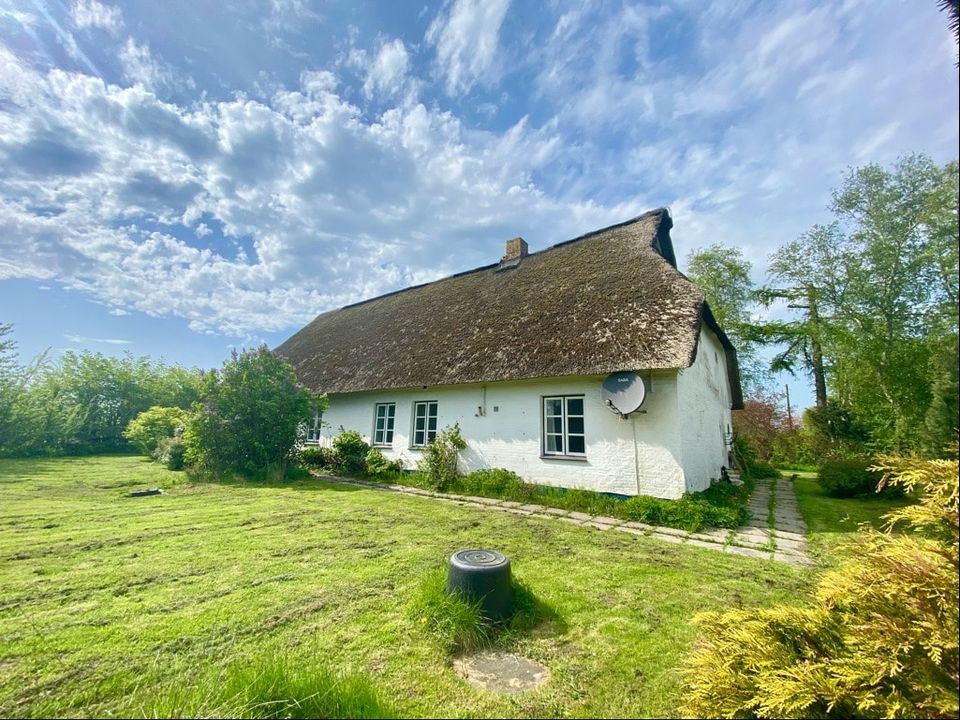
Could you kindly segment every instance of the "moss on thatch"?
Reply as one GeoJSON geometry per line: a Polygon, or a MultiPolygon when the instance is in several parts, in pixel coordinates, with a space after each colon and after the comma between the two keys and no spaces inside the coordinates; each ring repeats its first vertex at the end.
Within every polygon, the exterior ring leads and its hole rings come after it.
{"type": "Polygon", "coordinates": [[[658,210],[529,255],[513,267],[503,268],[495,264],[324,313],[277,348],[277,352],[292,362],[302,383],[318,391],[334,393],[567,376],[601,375],[616,371],[688,368],[695,359],[702,322],[715,330],[727,352],[735,406],[740,405],[740,388],[735,352],[706,305],[702,291],[677,270],[669,232],[672,222],[667,210],[658,210]]]}

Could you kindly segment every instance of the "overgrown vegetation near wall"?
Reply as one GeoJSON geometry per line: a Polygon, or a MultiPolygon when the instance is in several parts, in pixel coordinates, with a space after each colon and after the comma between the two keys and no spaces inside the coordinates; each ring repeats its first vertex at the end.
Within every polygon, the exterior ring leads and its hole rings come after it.
{"type": "Polygon", "coordinates": [[[695,531],[707,526],[736,529],[751,517],[747,505],[753,480],[748,476],[744,485],[720,482],[701,493],[688,494],[675,501],[645,496],[623,498],[589,490],[560,488],[529,483],[512,471],[498,468],[481,469],[462,476],[457,470],[457,452],[463,448],[463,440],[455,427],[439,433],[427,449],[415,473],[404,472],[398,462],[360,462],[370,447],[353,431],[342,432],[334,441],[334,449],[304,448],[300,454],[300,462],[308,467],[415,486],[436,491],[495,498],[523,503],[530,503],[598,515],[611,516],[634,521],[695,531]],[[349,453],[351,461],[344,460],[344,447],[349,453]]]}

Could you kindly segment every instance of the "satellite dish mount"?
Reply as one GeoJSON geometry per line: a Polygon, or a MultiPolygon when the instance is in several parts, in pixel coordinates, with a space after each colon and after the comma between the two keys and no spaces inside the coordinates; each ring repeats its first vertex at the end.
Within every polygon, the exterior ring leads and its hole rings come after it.
{"type": "Polygon", "coordinates": [[[646,412],[639,409],[645,400],[646,390],[642,378],[635,372],[626,371],[611,373],[602,383],[601,393],[605,404],[624,418],[634,412],[646,412]]]}

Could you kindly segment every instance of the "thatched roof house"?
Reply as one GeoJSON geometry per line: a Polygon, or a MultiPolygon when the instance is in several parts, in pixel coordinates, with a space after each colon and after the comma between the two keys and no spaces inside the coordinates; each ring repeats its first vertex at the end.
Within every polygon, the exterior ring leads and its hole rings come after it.
{"type": "Polygon", "coordinates": [[[715,320],[701,290],[678,271],[669,234],[672,223],[668,210],[660,209],[531,254],[517,252],[517,257],[323,313],[276,349],[293,364],[302,382],[317,391],[334,393],[568,376],[599,375],[624,370],[686,369],[695,361],[702,322],[714,331],[727,352],[735,408],[743,405],[735,350],[715,320]]]}
{"type": "MultiPolygon", "coordinates": [[[[303,384],[332,397],[326,420],[336,428],[338,409],[351,405],[349,424],[377,441],[387,438],[373,413],[388,413],[379,407],[410,395],[411,408],[416,408],[416,393],[438,396],[453,390],[482,387],[485,400],[488,388],[517,388],[569,379],[600,378],[616,371],[646,372],[660,387],[677,384],[676,406],[683,403],[680,374],[696,365],[707,332],[712,352],[723,371],[703,387],[713,387],[728,419],[730,408],[743,406],[735,350],[715,320],[701,290],[678,271],[669,232],[673,224],[668,210],[660,209],[531,254],[520,237],[507,242],[507,253],[499,262],[321,314],[276,350],[291,362],[303,384]]],[[[461,427],[486,414],[472,397],[462,408],[454,400],[431,400],[433,406],[412,412],[434,412],[450,422],[434,421],[441,426],[460,421],[461,427]]],[[[545,397],[554,391],[538,386],[534,394],[545,397]]],[[[391,428],[402,413],[389,409],[391,428]]],[[[521,403],[517,411],[524,417],[532,414],[521,403]]],[[[530,407],[536,410],[541,404],[535,396],[530,407]]],[[[689,392],[703,403],[696,389],[689,392]]],[[[641,486],[638,468],[636,486],[641,486]]]]}

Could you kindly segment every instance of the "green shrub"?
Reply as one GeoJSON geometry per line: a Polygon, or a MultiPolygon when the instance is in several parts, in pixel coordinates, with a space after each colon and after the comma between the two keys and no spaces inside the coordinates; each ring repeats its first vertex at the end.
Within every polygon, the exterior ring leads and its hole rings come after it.
{"type": "Polygon", "coordinates": [[[161,463],[171,470],[182,470],[186,464],[185,459],[186,447],[181,438],[178,437],[162,438],[154,454],[157,461],[161,463]]]}
{"type": "Polygon", "coordinates": [[[511,471],[500,468],[479,469],[459,478],[456,484],[458,492],[485,497],[495,497],[512,498],[522,491],[522,486],[526,484],[519,475],[511,471]]]}
{"type": "Polygon", "coordinates": [[[371,448],[368,452],[365,458],[365,462],[366,474],[379,478],[392,476],[403,471],[403,467],[401,462],[397,460],[388,460],[378,448],[371,448]]]}
{"type": "Polygon", "coordinates": [[[181,432],[188,419],[189,415],[186,411],[178,407],[169,407],[153,406],[137,415],[127,426],[122,435],[137,447],[140,452],[158,459],[157,451],[161,441],[172,438],[181,432]]]}
{"type": "Polygon", "coordinates": [[[366,469],[366,460],[370,447],[358,432],[351,430],[344,430],[332,441],[333,449],[341,460],[341,468],[345,473],[356,474],[363,473],[366,469]]]}
{"type": "MultiPolygon", "coordinates": [[[[869,469],[870,461],[862,459],[850,460],[829,460],[822,463],[820,467],[818,482],[828,496],[840,498],[875,494],[883,475],[869,469]]],[[[891,494],[889,489],[886,494],[891,494]]]]}
{"type": "Polygon", "coordinates": [[[690,717],[889,717],[957,717],[960,657],[958,643],[960,607],[957,578],[960,571],[958,509],[958,461],[885,458],[879,471],[889,473],[892,483],[908,491],[922,488],[921,502],[887,513],[884,533],[864,526],[844,549],[842,564],[821,578],[811,606],[800,608],[785,606],[706,613],[695,617],[701,634],[683,673],[686,683],[680,714],[690,717]],[[896,527],[903,532],[886,532],[896,527]]]}
{"type": "Polygon", "coordinates": [[[278,476],[285,479],[289,463],[302,436],[303,422],[326,403],[325,398],[313,394],[300,385],[292,367],[286,360],[274,354],[265,346],[240,353],[234,351],[221,370],[206,374],[201,401],[196,404],[183,435],[187,448],[187,461],[196,467],[200,473],[219,474],[225,471],[250,476],[278,476]]]}
{"type": "Polygon", "coordinates": [[[299,463],[306,467],[310,467],[321,468],[326,466],[326,457],[324,452],[325,448],[313,447],[305,447],[300,449],[297,458],[299,463]]]}
{"type": "Polygon", "coordinates": [[[428,487],[438,491],[446,491],[458,476],[458,452],[466,448],[466,443],[460,433],[458,424],[439,432],[423,451],[423,456],[417,464],[417,468],[428,487]]]}

